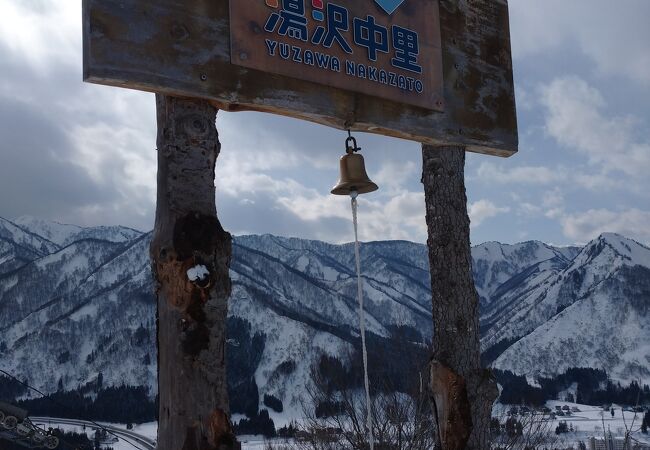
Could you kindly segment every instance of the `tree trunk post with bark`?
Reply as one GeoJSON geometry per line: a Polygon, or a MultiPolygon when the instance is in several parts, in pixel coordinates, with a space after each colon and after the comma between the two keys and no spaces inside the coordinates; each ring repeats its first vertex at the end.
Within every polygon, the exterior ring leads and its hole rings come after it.
{"type": "Polygon", "coordinates": [[[489,371],[481,367],[479,333],[479,300],[472,277],[470,238],[470,225],[464,180],[465,148],[457,146],[423,146],[423,170],[422,181],[424,185],[432,298],[434,328],[431,370],[431,386],[435,411],[440,433],[442,450],[489,449],[491,409],[498,393],[495,382],[489,371]]]}
{"type": "Polygon", "coordinates": [[[158,126],[158,186],[155,228],[150,250],[154,276],[157,282],[158,314],[158,376],[160,405],[157,450],[209,450],[238,448],[230,421],[225,362],[225,343],[227,303],[231,290],[229,271],[231,255],[231,235],[223,230],[216,213],[214,180],[216,162],[220,148],[215,122],[217,110],[207,101],[156,95],[158,126]]]}

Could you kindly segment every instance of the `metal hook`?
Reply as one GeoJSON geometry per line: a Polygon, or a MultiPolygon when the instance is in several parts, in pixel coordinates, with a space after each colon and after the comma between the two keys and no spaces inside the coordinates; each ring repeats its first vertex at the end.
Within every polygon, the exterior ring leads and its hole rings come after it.
{"type": "Polygon", "coordinates": [[[345,144],[346,146],[346,153],[349,154],[360,151],[361,149],[362,148],[358,147],[356,139],[351,135],[351,132],[349,128],[348,131],[348,137],[345,144]]]}

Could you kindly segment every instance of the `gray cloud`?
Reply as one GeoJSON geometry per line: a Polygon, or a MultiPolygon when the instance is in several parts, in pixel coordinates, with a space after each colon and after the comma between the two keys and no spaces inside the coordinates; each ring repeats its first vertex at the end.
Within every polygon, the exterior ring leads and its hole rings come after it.
{"type": "Polygon", "coordinates": [[[325,217],[314,220],[307,220],[278,204],[275,197],[266,193],[262,193],[247,196],[245,200],[229,195],[218,195],[217,202],[219,218],[225,228],[237,234],[269,234],[325,240],[332,242],[348,242],[353,240],[351,219],[347,220],[337,217],[325,217]]]}
{"type": "MultiPolygon", "coordinates": [[[[468,196],[474,211],[473,242],[494,239],[513,241],[523,229],[533,238],[556,241],[586,240],[595,230],[587,229],[580,217],[598,218],[598,228],[630,229],[629,224],[641,224],[650,208],[646,197],[617,186],[622,181],[645,191],[643,151],[634,153],[631,144],[646,143],[647,114],[648,28],[637,24],[647,16],[647,1],[631,0],[623,7],[614,1],[543,2],[515,0],[511,3],[516,82],[526,84],[518,90],[522,145],[518,156],[505,160],[472,155],[468,159],[468,196]],[[567,114],[566,126],[547,127],[549,107],[542,102],[538,87],[575,74],[601,93],[607,107],[597,108],[598,120],[575,124],[575,115],[567,114]],[[614,119],[632,114],[641,119],[629,123],[626,139],[622,139],[608,164],[593,160],[598,148],[612,149],[603,130],[614,119]],[[617,161],[616,156],[641,155],[627,172],[642,173],[633,180],[611,175],[609,168],[616,164],[630,166],[631,157],[617,161]],[[548,189],[558,189],[565,195],[562,207],[541,205],[548,189]],[[615,222],[604,211],[621,211],[639,209],[615,222]],[[516,208],[510,194],[517,193],[524,207],[516,208]],[[604,136],[592,145],[589,136],[604,136]],[[622,10],[621,15],[612,14],[612,9],[622,10]]],[[[3,24],[0,39],[0,216],[32,215],[83,225],[119,223],[142,229],[152,228],[155,203],[155,116],[153,95],[82,83],[80,3],[49,0],[0,0],[3,24]]],[[[337,159],[343,152],[344,132],[292,119],[262,114],[221,112],[217,121],[223,147],[217,166],[218,208],[223,224],[234,233],[270,233],[340,241],[350,240],[349,203],[327,195],[338,174],[337,159]]],[[[403,238],[421,240],[425,236],[422,188],[419,182],[421,159],[418,143],[359,133],[369,172],[380,184],[380,192],[362,199],[361,232],[363,239],[403,238]]],[[[570,89],[553,104],[566,106],[576,91],[570,89]]]]}
{"type": "Polygon", "coordinates": [[[595,63],[599,71],[603,74],[626,77],[650,87],[650,49],[647,44],[650,40],[650,28],[646,25],[650,14],[650,2],[643,0],[627,0],[623,2],[614,2],[607,0],[569,1],[563,0],[528,1],[519,0],[510,0],[513,50],[516,56],[539,55],[545,52],[562,53],[570,46],[576,46],[595,63]]]}
{"type": "Polygon", "coordinates": [[[11,99],[0,98],[0,193],[0,210],[4,216],[13,217],[28,214],[49,217],[58,215],[67,216],[77,209],[110,199],[116,193],[97,185],[84,170],[69,161],[73,153],[73,147],[66,135],[56,124],[56,117],[50,116],[39,110],[11,99]]]}

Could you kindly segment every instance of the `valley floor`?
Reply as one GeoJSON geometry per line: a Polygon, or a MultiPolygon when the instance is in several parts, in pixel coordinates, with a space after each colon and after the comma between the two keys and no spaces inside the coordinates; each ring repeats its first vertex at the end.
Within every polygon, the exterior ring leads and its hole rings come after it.
{"type": "MultiPolygon", "coordinates": [[[[553,448],[578,448],[578,442],[584,442],[589,449],[588,439],[593,437],[602,440],[605,433],[610,433],[614,439],[623,439],[628,429],[632,430],[631,436],[634,443],[650,446],[650,435],[641,433],[640,430],[642,415],[629,411],[624,412],[620,406],[613,405],[615,412],[613,418],[610,412],[598,407],[567,402],[555,401],[549,401],[545,405],[555,412],[556,406],[566,406],[581,410],[568,417],[558,417],[547,421],[545,428],[549,431],[550,439],[557,439],[553,444],[553,448]],[[566,422],[572,431],[557,436],[554,431],[560,422],[566,422]]],[[[248,436],[238,436],[244,450],[264,450],[268,441],[262,436],[248,436]]],[[[155,440],[157,432],[157,422],[152,422],[134,426],[132,431],[144,437],[155,440]]],[[[84,431],[83,427],[67,425],[60,425],[64,431],[86,432],[91,439],[95,431],[88,426],[84,431]]],[[[506,420],[510,405],[496,405],[495,410],[495,417],[499,417],[502,422],[506,420]]],[[[133,446],[123,440],[105,445],[117,450],[134,450],[133,446]]],[[[127,425],[121,424],[103,424],[125,429],[127,425]]],[[[282,439],[272,440],[278,444],[286,442],[282,439]]],[[[55,422],[47,425],[54,426],[55,422]]]]}
{"type": "MultiPolygon", "coordinates": [[[[589,448],[588,439],[593,438],[603,440],[605,435],[611,434],[614,440],[623,440],[628,430],[631,430],[630,436],[633,443],[650,446],[650,434],[644,434],[640,432],[643,413],[635,413],[631,411],[624,411],[620,405],[612,405],[614,412],[613,418],[609,410],[605,411],[600,407],[561,401],[547,401],[546,406],[555,412],[557,406],[567,406],[571,408],[578,408],[580,412],[574,412],[568,417],[558,417],[548,421],[546,428],[557,440],[554,444],[554,448],[566,448],[571,447],[578,448],[577,444],[582,441],[589,448]],[[555,431],[560,422],[565,422],[572,431],[555,436],[555,431]]],[[[512,405],[496,405],[494,415],[503,422],[507,417],[506,412],[512,405]]],[[[524,422],[524,418],[513,416],[524,422]]]]}

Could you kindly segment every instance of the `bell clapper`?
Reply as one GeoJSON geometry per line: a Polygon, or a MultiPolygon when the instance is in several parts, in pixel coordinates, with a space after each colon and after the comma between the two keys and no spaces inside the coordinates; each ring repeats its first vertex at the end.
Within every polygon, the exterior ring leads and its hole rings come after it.
{"type": "Polygon", "coordinates": [[[374,434],[372,426],[372,407],[370,393],[368,371],[368,363],[365,328],[365,317],[363,295],[363,283],[361,275],[360,254],[360,245],[358,237],[358,223],[357,219],[358,205],[357,197],[361,194],[372,192],[378,189],[377,185],[371,181],[366,172],[363,156],[357,153],[361,150],[348,128],[348,137],[346,141],[346,154],[340,159],[340,177],[336,186],[330,192],[335,195],[349,195],[351,199],[351,204],[355,242],[354,250],[355,254],[355,264],[357,280],[357,292],[359,308],[359,318],[364,374],[364,380],[367,414],[366,423],[369,441],[370,450],[374,450],[374,434]]]}

